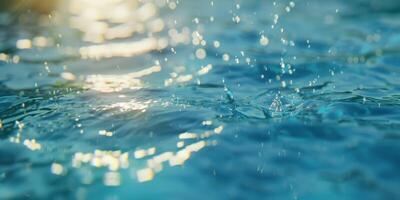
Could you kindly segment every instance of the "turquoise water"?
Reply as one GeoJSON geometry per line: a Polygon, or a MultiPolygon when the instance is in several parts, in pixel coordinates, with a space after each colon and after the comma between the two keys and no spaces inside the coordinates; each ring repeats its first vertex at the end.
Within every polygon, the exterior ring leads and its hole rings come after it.
{"type": "Polygon", "coordinates": [[[75,0],[62,2],[51,14],[39,15],[25,7],[15,10],[3,10],[0,19],[0,199],[400,199],[400,160],[400,3],[394,0],[268,1],[198,1],[192,0],[170,1],[95,1],[75,0]]]}

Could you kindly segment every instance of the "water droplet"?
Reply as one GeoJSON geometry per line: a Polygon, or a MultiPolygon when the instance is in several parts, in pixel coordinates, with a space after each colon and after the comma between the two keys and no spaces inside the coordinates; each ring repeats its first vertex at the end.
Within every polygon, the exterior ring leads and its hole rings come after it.
{"type": "Polygon", "coordinates": [[[262,46],[265,46],[269,44],[269,39],[263,35],[261,35],[261,37],[259,41],[262,46]]]}
{"type": "Polygon", "coordinates": [[[195,53],[196,57],[199,59],[204,59],[206,56],[206,51],[204,49],[200,48],[201,49],[197,49],[195,53]]]}

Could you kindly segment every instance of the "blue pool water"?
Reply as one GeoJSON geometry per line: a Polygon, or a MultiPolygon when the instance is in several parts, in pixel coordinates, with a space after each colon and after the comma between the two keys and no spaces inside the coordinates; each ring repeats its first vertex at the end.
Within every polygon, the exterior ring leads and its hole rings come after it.
{"type": "Polygon", "coordinates": [[[27,5],[3,10],[0,17],[0,199],[367,199],[400,199],[400,2],[395,0],[265,1],[250,0],[222,1],[169,0],[139,1],[132,0],[102,1],[73,0],[61,2],[50,14],[39,15],[27,5]]]}

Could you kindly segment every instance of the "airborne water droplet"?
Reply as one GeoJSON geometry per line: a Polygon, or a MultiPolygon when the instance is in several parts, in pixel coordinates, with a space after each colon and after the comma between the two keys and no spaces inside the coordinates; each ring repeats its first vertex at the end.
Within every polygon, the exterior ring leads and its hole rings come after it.
{"type": "Polygon", "coordinates": [[[265,46],[269,44],[269,39],[263,35],[261,35],[261,37],[259,41],[262,46],[265,46]]]}

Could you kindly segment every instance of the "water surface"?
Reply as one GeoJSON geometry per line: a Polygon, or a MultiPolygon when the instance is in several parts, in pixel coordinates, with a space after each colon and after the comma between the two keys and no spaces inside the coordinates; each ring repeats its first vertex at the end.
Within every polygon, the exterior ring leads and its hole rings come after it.
{"type": "Polygon", "coordinates": [[[274,1],[162,1],[106,0],[100,1],[75,0],[62,2],[49,14],[41,15],[28,8],[1,11],[0,21],[0,199],[359,199],[399,199],[400,161],[400,87],[399,83],[400,47],[400,3],[394,0],[350,1],[340,0],[274,1]]]}

